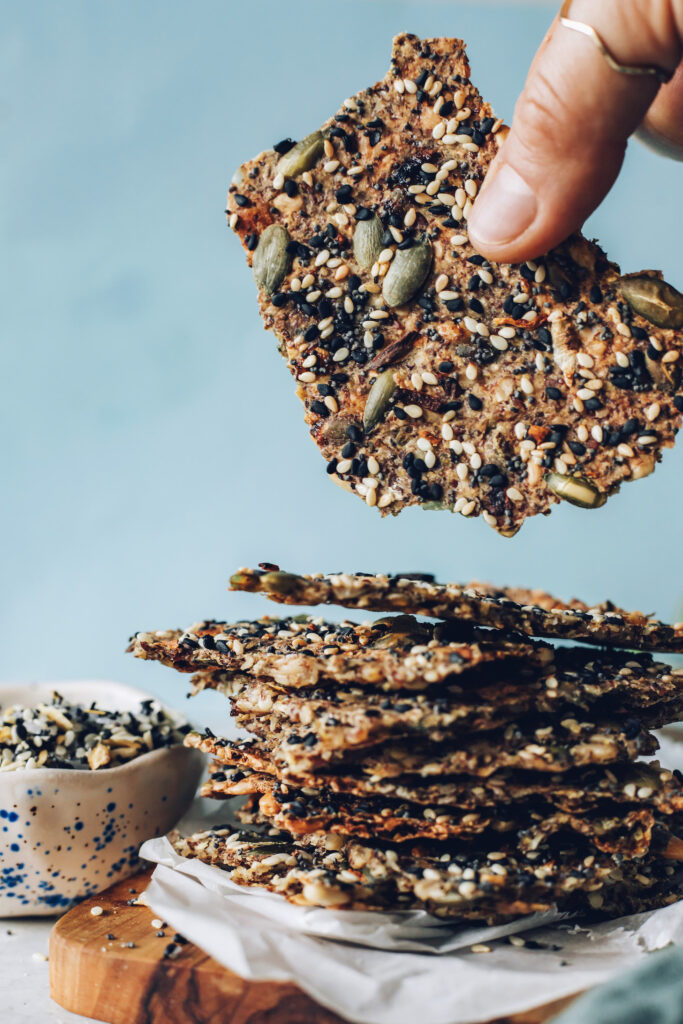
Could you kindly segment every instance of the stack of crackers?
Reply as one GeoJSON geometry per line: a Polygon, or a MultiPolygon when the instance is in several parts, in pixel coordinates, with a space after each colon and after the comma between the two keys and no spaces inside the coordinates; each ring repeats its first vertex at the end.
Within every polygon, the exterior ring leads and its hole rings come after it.
{"type": "Polygon", "coordinates": [[[333,622],[307,615],[232,623],[205,621],[186,631],[137,633],[129,648],[139,657],[158,660],[192,676],[193,693],[211,688],[227,695],[236,723],[250,735],[237,740],[192,732],[185,741],[214,757],[202,794],[219,800],[248,797],[238,814],[246,828],[220,827],[173,841],[182,854],[224,867],[237,884],[266,887],[297,904],[359,909],[424,910],[441,917],[496,922],[547,909],[616,916],[662,906],[679,899],[678,862],[682,857],[683,778],[642,757],[654,754],[659,744],[651,731],[682,717],[683,671],[654,660],[649,651],[683,652],[683,628],[607,605],[567,604],[539,591],[498,590],[486,585],[438,585],[431,577],[352,574],[297,576],[265,563],[258,570],[242,569],[231,580],[234,589],[259,592],[281,603],[306,606],[329,604],[386,614],[367,623],[333,622]],[[555,647],[551,639],[580,641],[555,647]]]}

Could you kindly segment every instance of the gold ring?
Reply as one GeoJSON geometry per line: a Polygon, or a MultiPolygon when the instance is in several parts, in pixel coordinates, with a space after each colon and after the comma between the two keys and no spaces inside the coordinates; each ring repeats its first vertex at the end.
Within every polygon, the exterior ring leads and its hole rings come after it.
{"type": "Polygon", "coordinates": [[[669,82],[675,73],[657,65],[628,65],[620,63],[609,50],[594,27],[586,23],[570,19],[568,15],[572,0],[564,0],[559,17],[560,22],[563,27],[583,34],[591,40],[600,52],[610,67],[615,71],[628,76],[649,76],[654,77],[662,84],[669,82]]]}

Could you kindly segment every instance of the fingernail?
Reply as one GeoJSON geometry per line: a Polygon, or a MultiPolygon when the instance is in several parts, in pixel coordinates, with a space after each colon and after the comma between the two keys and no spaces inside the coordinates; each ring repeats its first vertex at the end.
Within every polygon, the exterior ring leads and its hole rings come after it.
{"type": "Polygon", "coordinates": [[[470,236],[478,242],[487,245],[497,245],[507,243],[519,237],[534,221],[537,211],[537,202],[534,193],[520,175],[509,164],[504,164],[487,187],[483,191],[474,205],[469,219],[468,226],[470,236]]]}

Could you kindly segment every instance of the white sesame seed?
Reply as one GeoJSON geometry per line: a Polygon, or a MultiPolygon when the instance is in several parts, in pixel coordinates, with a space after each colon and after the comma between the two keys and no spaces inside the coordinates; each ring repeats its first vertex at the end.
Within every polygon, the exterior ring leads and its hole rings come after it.
{"type": "Polygon", "coordinates": [[[591,435],[594,440],[600,444],[603,440],[603,431],[602,427],[598,425],[594,425],[591,429],[591,435]]]}
{"type": "Polygon", "coordinates": [[[467,464],[463,462],[456,465],[456,475],[458,476],[459,480],[463,482],[466,481],[469,475],[469,468],[467,464]]]}
{"type": "Polygon", "coordinates": [[[373,310],[370,314],[370,318],[373,320],[383,320],[389,318],[389,314],[386,310],[379,309],[373,310]]]}
{"type": "Polygon", "coordinates": [[[418,88],[415,82],[409,79],[403,79],[406,92],[410,94],[415,94],[418,88]]]}
{"type": "Polygon", "coordinates": [[[457,109],[461,109],[465,102],[467,93],[463,90],[458,90],[453,97],[453,101],[457,109]]]}
{"type": "Polygon", "coordinates": [[[469,316],[464,316],[464,324],[467,330],[476,334],[478,322],[473,318],[469,316]]]}
{"type": "Polygon", "coordinates": [[[421,391],[423,386],[423,381],[421,375],[414,371],[411,375],[411,383],[413,387],[416,391],[421,391]]]}
{"type": "Polygon", "coordinates": [[[657,443],[658,438],[654,435],[649,435],[645,434],[638,437],[638,445],[644,446],[651,445],[657,443]]]}
{"type": "Polygon", "coordinates": [[[539,266],[535,273],[535,283],[540,284],[545,281],[547,272],[545,266],[539,266]]]}
{"type": "Polygon", "coordinates": [[[315,267],[319,267],[325,264],[329,259],[331,255],[329,249],[323,249],[316,257],[314,263],[315,267]]]}
{"type": "Polygon", "coordinates": [[[468,196],[472,199],[476,197],[478,190],[478,184],[472,179],[466,179],[464,187],[466,192],[468,196]]]}
{"type": "Polygon", "coordinates": [[[415,209],[411,207],[407,211],[404,217],[404,223],[406,227],[412,227],[415,223],[417,214],[415,209]]]}
{"type": "Polygon", "coordinates": [[[103,915],[104,911],[102,906],[97,905],[92,907],[91,906],[90,914],[94,917],[103,915]]]}
{"type": "Polygon", "coordinates": [[[436,100],[432,108],[434,113],[438,115],[439,112],[444,102],[444,96],[438,95],[436,100]]]}
{"type": "Polygon", "coordinates": [[[457,513],[461,512],[463,507],[467,504],[467,499],[464,497],[459,497],[456,501],[453,507],[453,512],[457,513]]]}
{"type": "Polygon", "coordinates": [[[481,468],[482,462],[481,456],[477,452],[471,456],[469,461],[470,465],[473,470],[477,470],[481,468]]]}
{"type": "Polygon", "coordinates": [[[443,423],[441,429],[441,435],[443,440],[447,441],[451,441],[454,435],[453,430],[449,423],[443,423]]]}
{"type": "Polygon", "coordinates": [[[438,378],[432,373],[428,371],[424,371],[421,375],[423,382],[428,385],[434,385],[438,384],[438,378]]]}
{"type": "Polygon", "coordinates": [[[336,472],[341,475],[345,474],[351,469],[352,461],[351,459],[344,459],[337,462],[336,472]]]}
{"type": "Polygon", "coordinates": [[[506,495],[511,501],[516,502],[520,502],[524,500],[523,495],[516,487],[509,487],[506,491],[506,495]]]}
{"type": "Polygon", "coordinates": [[[404,235],[399,229],[392,225],[389,225],[389,230],[395,242],[398,244],[402,243],[404,239],[404,235]]]}
{"type": "Polygon", "coordinates": [[[315,283],[315,277],[311,274],[307,274],[302,280],[301,284],[304,289],[307,289],[315,283]]]}
{"type": "Polygon", "coordinates": [[[317,361],[317,356],[313,353],[305,358],[302,363],[302,367],[309,368],[315,365],[317,361]]]}
{"type": "Polygon", "coordinates": [[[324,340],[329,337],[334,333],[334,325],[332,324],[322,330],[320,334],[321,339],[324,340]]]}
{"type": "Polygon", "coordinates": [[[519,422],[515,424],[514,431],[515,435],[518,440],[522,440],[526,437],[527,429],[525,424],[519,422]]]}
{"type": "Polygon", "coordinates": [[[530,310],[523,315],[522,319],[528,322],[531,322],[537,319],[538,315],[537,310],[530,310]]]}
{"type": "Polygon", "coordinates": [[[621,322],[616,324],[616,329],[619,334],[627,338],[629,338],[633,335],[629,326],[621,322]]]}
{"type": "Polygon", "coordinates": [[[583,401],[585,401],[593,397],[592,391],[587,388],[582,388],[577,391],[577,397],[583,401]]]}
{"type": "Polygon", "coordinates": [[[473,207],[472,201],[468,197],[468,199],[463,209],[463,218],[468,219],[470,214],[473,207]]]}
{"type": "Polygon", "coordinates": [[[391,494],[388,492],[384,492],[378,500],[377,505],[378,508],[383,508],[390,504],[393,499],[391,494]]]}
{"type": "Polygon", "coordinates": [[[504,338],[497,335],[490,335],[490,342],[492,346],[499,351],[504,351],[508,349],[508,342],[504,338]]]}
{"type": "Polygon", "coordinates": [[[663,345],[660,339],[651,334],[648,339],[651,346],[656,350],[661,352],[663,349],[663,345]]]}
{"type": "Polygon", "coordinates": [[[436,457],[433,451],[430,450],[424,454],[424,462],[428,469],[433,468],[436,462],[436,457]]]}
{"type": "Polygon", "coordinates": [[[491,953],[491,947],[482,943],[476,943],[470,947],[471,952],[476,953],[491,953]]]}
{"type": "Polygon", "coordinates": [[[476,501],[472,500],[465,504],[465,505],[461,510],[461,514],[466,517],[470,515],[474,511],[476,507],[476,501]]]}
{"type": "Polygon", "coordinates": [[[661,407],[659,403],[653,402],[646,410],[646,417],[648,421],[652,422],[657,419],[661,411],[661,407]]]}
{"type": "Polygon", "coordinates": [[[587,353],[583,352],[579,352],[576,357],[578,365],[587,368],[592,368],[594,365],[594,358],[587,353]]]}
{"type": "Polygon", "coordinates": [[[520,386],[522,390],[525,394],[529,395],[533,394],[534,390],[533,383],[527,375],[523,375],[520,379],[520,386]]]}
{"type": "Polygon", "coordinates": [[[239,217],[238,213],[234,213],[230,215],[228,222],[229,226],[233,231],[235,229],[238,223],[239,217]]]}
{"type": "Polygon", "coordinates": [[[427,195],[432,196],[436,196],[440,186],[440,182],[435,179],[427,185],[425,190],[427,195]]]}
{"type": "Polygon", "coordinates": [[[325,396],[323,400],[325,405],[331,412],[336,413],[338,410],[338,405],[336,399],[332,396],[325,396]]]}
{"type": "Polygon", "coordinates": [[[335,352],[333,356],[333,361],[337,362],[341,362],[348,358],[349,354],[349,349],[346,347],[342,347],[335,352]]]}
{"type": "Polygon", "coordinates": [[[299,374],[297,379],[304,383],[313,383],[316,379],[316,375],[310,371],[306,371],[306,372],[299,374]]]}
{"type": "Polygon", "coordinates": [[[455,418],[455,411],[450,408],[443,416],[442,422],[447,423],[451,421],[451,420],[455,418]]]}
{"type": "Polygon", "coordinates": [[[625,443],[620,443],[617,447],[618,454],[624,457],[630,458],[634,456],[634,452],[633,448],[629,445],[625,443]]]}
{"type": "Polygon", "coordinates": [[[497,525],[497,521],[496,517],[489,512],[485,510],[482,514],[484,521],[490,526],[495,528],[497,525]]]}
{"type": "Polygon", "coordinates": [[[312,175],[310,171],[304,171],[301,176],[303,182],[309,187],[313,187],[313,179],[312,175]]]}
{"type": "Polygon", "coordinates": [[[402,80],[398,78],[394,80],[394,88],[397,93],[402,94],[405,92],[405,88],[404,83],[402,80]]]}
{"type": "Polygon", "coordinates": [[[454,451],[456,455],[461,455],[464,450],[463,444],[459,440],[455,439],[449,445],[450,449],[454,451]]]}
{"type": "Polygon", "coordinates": [[[616,361],[618,365],[622,368],[629,368],[629,360],[627,355],[624,352],[618,351],[615,354],[616,361]]]}
{"type": "Polygon", "coordinates": [[[353,300],[348,296],[345,296],[343,304],[345,312],[348,314],[354,313],[355,308],[353,300]]]}
{"type": "Polygon", "coordinates": [[[441,301],[446,302],[455,299],[459,297],[459,292],[450,289],[446,289],[439,293],[439,297],[441,301]]]}
{"type": "Polygon", "coordinates": [[[562,458],[555,459],[554,467],[556,472],[563,475],[566,475],[568,471],[568,465],[566,461],[562,458]]]}
{"type": "Polygon", "coordinates": [[[434,139],[438,141],[443,138],[446,133],[446,126],[444,122],[440,122],[435,125],[432,131],[432,135],[434,139]]]}
{"type": "Polygon", "coordinates": [[[504,326],[499,329],[498,334],[502,337],[506,339],[513,339],[516,335],[516,328],[509,326],[504,326]]]}
{"type": "Polygon", "coordinates": [[[444,145],[455,145],[457,142],[457,136],[454,134],[449,132],[443,136],[441,140],[444,145]]]}
{"type": "Polygon", "coordinates": [[[576,412],[581,413],[584,411],[584,404],[582,399],[577,396],[572,400],[572,407],[576,412]]]}
{"type": "Polygon", "coordinates": [[[464,245],[468,240],[467,235],[461,234],[457,234],[452,236],[451,235],[450,244],[454,247],[458,247],[464,245]]]}
{"type": "Polygon", "coordinates": [[[343,294],[342,290],[339,286],[335,286],[326,291],[325,295],[329,298],[340,298],[343,294]]]}
{"type": "Polygon", "coordinates": [[[367,462],[368,470],[371,476],[376,476],[379,472],[380,467],[378,462],[376,458],[372,455],[367,458],[367,462]]]}
{"type": "Polygon", "coordinates": [[[563,310],[557,309],[551,312],[548,316],[548,322],[552,323],[557,322],[563,319],[564,315],[563,310]]]}
{"type": "Polygon", "coordinates": [[[463,144],[463,149],[469,152],[475,153],[479,152],[480,147],[474,143],[469,141],[463,144]]]}
{"type": "Polygon", "coordinates": [[[489,285],[493,283],[493,277],[492,273],[488,270],[484,268],[479,268],[478,273],[479,278],[485,283],[489,285]]]}
{"type": "Polygon", "coordinates": [[[390,248],[385,248],[387,249],[382,250],[377,258],[377,262],[382,263],[386,263],[390,262],[394,255],[394,250],[390,248]]]}
{"type": "Polygon", "coordinates": [[[331,325],[334,321],[334,316],[330,316],[325,318],[318,323],[318,327],[321,332],[331,325]]]}
{"type": "Polygon", "coordinates": [[[327,260],[327,267],[334,269],[340,266],[342,261],[339,257],[335,257],[327,260]]]}
{"type": "Polygon", "coordinates": [[[672,363],[678,361],[680,354],[678,351],[672,350],[668,350],[662,358],[662,363],[667,364],[672,363]]]}
{"type": "Polygon", "coordinates": [[[577,429],[577,436],[580,442],[584,442],[588,439],[588,435],[589,436],[587,427],[582,423],[577,429]]]}
{"type": "Polygon", "coordinates": [[[419,405],[410,404],[404,407],[405,412],[411,419],[419,419],[422,415],[422,409],[419,405]]]}

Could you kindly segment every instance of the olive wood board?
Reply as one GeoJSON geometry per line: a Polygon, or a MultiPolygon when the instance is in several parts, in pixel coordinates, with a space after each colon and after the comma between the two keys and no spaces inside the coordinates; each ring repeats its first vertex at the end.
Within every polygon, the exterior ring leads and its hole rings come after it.
{"type": "MultiPolygon", "coordinates": [[[[57,921],[50,935],[50,995],[65,1010],[112,1024],[346,1024],[343,1018],[320,1006],[293,984],[274,981],[248,981],[224,967],[190,942],[172,959],[164,957],[164,951],[173,940],[174,928],[164,927],[165,936],[160,938],[151,923],[155,914],[143,905],[129,905],[146,887],[152,872],[144,872],[117,884],[97,896],[88,898],[57,921]],[[91,913],[92,907],[102,907],[103,913],[95,917],[91,913]],[[134,948],[121,947],[126,942],[134,942],[134,948]]],[[[490,1024],[544,1024],[572,1001],[565,998],[513,1017],[502,1018],[490,1024]]]]}

